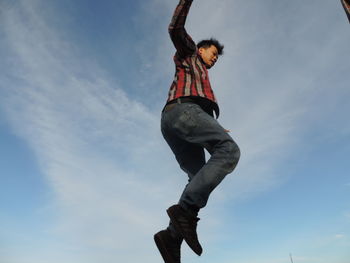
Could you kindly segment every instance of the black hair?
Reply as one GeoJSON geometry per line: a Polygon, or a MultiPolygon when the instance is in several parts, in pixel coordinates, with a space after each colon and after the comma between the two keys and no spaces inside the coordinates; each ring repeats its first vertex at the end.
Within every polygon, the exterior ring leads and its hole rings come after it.
{"type": "Polygon", "coordinates": [[[218,52],[218,55],[222,55],[223,53],[224,45],[220,44],[218,40],[214,38],[210,38],[210,39],[203,40],[198,43],[197,46],[198,49],[202,47],[205,48],[211,48],[209,47],[213,45],[217,48],[218,52]]]}

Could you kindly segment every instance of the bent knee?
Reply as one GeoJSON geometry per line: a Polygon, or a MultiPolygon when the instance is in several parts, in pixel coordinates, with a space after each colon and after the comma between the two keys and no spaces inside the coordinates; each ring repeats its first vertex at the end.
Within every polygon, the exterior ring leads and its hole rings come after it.
{"type": "Polygon", "coordinates": [[[237,165],[240,158],[241,153],[239,148],[237,144],[233,141],[229,141],[226,146],[227,152],[226,158],[227,166],[230,172],[232,172],[237,165]]]}

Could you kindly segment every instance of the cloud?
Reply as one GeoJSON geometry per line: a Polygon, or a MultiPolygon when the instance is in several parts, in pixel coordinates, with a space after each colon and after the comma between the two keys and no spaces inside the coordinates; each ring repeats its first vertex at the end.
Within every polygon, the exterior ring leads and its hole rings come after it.
{"type": "Polygon", "coordinates": [[[345,69],[350,64],[343,59],[345,44],[350,40],[347,35],[342,34],[343,27],[335,23],[331,25],[320,17],[331,15],[323,10],[332,10],[332,16],[336,11],[336,5],[324,6],[318,16],[311,16],[315,6],[301,1],[292,5],[288,1],[278,4],[255,1],[248,3],[241,1],[222,1],[211,8],[212,1],[196,2],[191,10],[192,19],[187,31],[195,33],[197,39],[216,35],[225,45],[225,53],[211,72],[211,80],[222,110],[220,121],[226,127],[231,130],[231,134],[241,147],[242,157],[235,173],[237,176],[227,186],[235,198],[242,196],[253,196],[286,180],[286,176],[282,175],[281,165],[288,169],[290,164],[288,160],[294,160],[300,151],[307,151],[304,142],[306,134],[313,133],[311,140],[329,140],[331,136],[335,138],[341,133],[349,130],[349,125],[344,122],[345,110],[337,110],[341,107],[349,108],[342,99],[345,94],[350,95],[344,82],[350,78],[336,73],[345,69]],[[341,116],[335,125],[339,130],[332,132],[319,128],[320,123],[336,121],[334,115],[341,116]],[[332,27],[328,32],[329,38],[325,38],[323,28],[332,27]],[[204,22],[203,17],[208,18],[204,22]]]}
{"type": "Polygon", "coordinates": [[[350,219],[350,212],[345,212],[344,216],[349,219],[350,219]]]}
{"type": "Polygon", "coordinates": [[[337,239],[342,239],[346,236],[343,234],[336,234],[334,237],[337,239]]]}
{"type": "Polygon", "coordinates": [[[149,111],[145,106],[129,97],[124,90],[108,80],[108,75],[89,60],[75,55],[76,46],[67,40],[46,23],[40,10],[40,2],[32,1],[21,1],[13,8],[6,10],[1,21],[4,26],[4,34],[11,53],[7,58],[9,66],[5,76],[1,81],[3,96],[1,103],[14,130],[27,141],[33,150],[51,188],[54,199],[50,211],[56,211],[57,225],[51,234],[62,237],[71,247],[70,256],[76,250],[84,250],[86,262],[96,262],[95,256],[99,262],[110,262],[112,257],[122,261],[130,260],[135,261],[143,254],[151,260],[156,257],[148,253],[131,254],[134,246],[138,246],[140,251],[151,249],[152,244],[149,240],[155,228],[166,224],[167,220],[165,216],[161,219],[154,215],[176,200],[176,193],[168,195],[167,190],[180,181],[180,177],[164,177],[168,170],[175,170],[170,161],[171,157],[161,138],[159,130],[159,116],[149,111]],[[91,246],[98,249],[97,253],[88,251],[91,246]],[[161,167],[159,162],[165,162],[161,167]]]}
{"type": "MultiPolygon", "coordinates": [[[[59,248],[67,253],[66,262],[109,262],[113,259],[124,262],[153,261],[160,257],[148,251],[156,251],[152,242],[152,234],[167,223],[167,216],[159,212],[176,199],[187,178],[175,175],[181,174],[159,131],[159,112],[152,112],[153,106],[147,106],[135,100],[128,92],[128,87],[122,87],[110,79],[107,71],[97,66],[91,57],[81,57],[76,43],[71,42],[63,32],[58,31],[48,23],[48,19],[40,8],[41,1],[19,1],[1,14],[3,45],[9,53],[3,58],[6,63],[4,76],[0,81],[2,92],[1,104],[14,130],[28,142],[34,152],[54,196],[51,211],[57,214],[56,227],[50,233],[65,240],[66,246],[59,248]],[[132,253],[136,246],[139,253],[132,253]]],[[[237,169],[215,193],[209,205],[209,209],[215,209],[214,205],[229,199],[251,198],[286,180],[285,175],[276,172],[289,156],[297,155],[303,134],[315,120],[308,113],[324,116],[334,105],[327,104],[323,93],[327,88],[319,83],[322,78],[343,54],[337,46],[345,47],[347,43],[335,29],[320,46],[306,36],[316,28],[317,22],[312,17],[297,23],[299,17],[287,11],[266,22],[269,13],[266,7],[234,1],[221,1],[213,13],[212,1],[195,2],[188,21],[188,28],[196,40],[211,36],[212,31],[227,46],[225,55],[211,72],[211,79],[222,109],[220,120],[225,127],[232,130],[231,134],[241,147],[242,158],[237,169]],[[294,27],[276,22],[284,16],[294,27]],[[203,26],[203,16],[208,17],[207,26],[203,26]],[[330,106],[324,110],[320,109],[319,103],[330,106]],[[263,31],[259,21],[266,21],[263,31]],[[306,42],[297,40],[305,38],[306,42]]],[[[145,78],[139,86],[163,87],[163,93],[157,91],[152,98],[158,107],[165,98],[173,72],[171,54],[174,50],[168,37],[166,28],[176,2],[155,0],[143,9],[139,19],[145,22],[140,27],[148,29],[155,25],[148,37],[139,43],[136,52],[141,58],[140,75],[145,78]],[[154,47],[154,39],[160,46],[147,53],[144,48],[154,47]]],[[[225,218],[215,217],[202,223],[202,229],[210,225],[220,228],[225,218]]],[[[309,4],[296,9],[310,11],[313,5],[309,4]]],[[[202,237],[213,238],[205,230],[202,237]]],[[[335,106],[339,100],[333,96],[335,106]]],[[[341,69],[345,66],[336,64],[341,69]]],[[[33,262],[40,262],[37,257],[33,262]]]]}

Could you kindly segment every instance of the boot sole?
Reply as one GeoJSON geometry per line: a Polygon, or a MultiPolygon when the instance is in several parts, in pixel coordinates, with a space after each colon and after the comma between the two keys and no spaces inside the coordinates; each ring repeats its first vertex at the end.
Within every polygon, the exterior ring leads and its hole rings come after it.
{"type": "MultiPolygon", "coordinates": [[[[194,245],[192,245],[184,234],[181,227],[178,223],[176,219],[175,221],[175,216],[173,215],[171,210],[169,209],[168,208],[167,213],[170,218],[172,223],[173,223],[176,230],[177,231],[180,233],[188,245],[193,251],[194,252],[199,256],[201,256],[202,252],[202,248],[201,248],[198,250],[196,249],[194,245]]],[[[200,247],[202,246],[199,243],[200,247]]]]}
{"type": "Polygon", "coordinates": [[[155,234],[154,236],[154,240],[157,247],[165,263],[180,263],[178,262],[177,262],[171,257],[167,251],[167,249],[164,245],[165,242],[164,241],[161,236],[162,235],[155,234]]]}

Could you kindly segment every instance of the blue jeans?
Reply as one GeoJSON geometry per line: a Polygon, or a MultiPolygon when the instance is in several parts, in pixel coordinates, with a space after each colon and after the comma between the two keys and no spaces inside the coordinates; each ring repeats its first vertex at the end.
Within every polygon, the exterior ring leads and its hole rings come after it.
{"type": "Polygon", "coordinates": [[[215,119],[204,111],[199,105],[192,103],[177,104],[171,109],[162,113],[161,124],[161,130],[164,137],[174,154],[182,170],[188,174],[189,180],[179,200],[179,205],[187,211],[196,213],[206,205],[210,194],[223,179],[228,174],[232,172],[238,163],[240,156],[240,151],[238,146],[231,137],[215,119]],[[212,155],[206,163],[204,149],[205,149],[212,155]]]}

